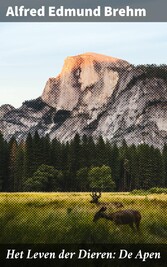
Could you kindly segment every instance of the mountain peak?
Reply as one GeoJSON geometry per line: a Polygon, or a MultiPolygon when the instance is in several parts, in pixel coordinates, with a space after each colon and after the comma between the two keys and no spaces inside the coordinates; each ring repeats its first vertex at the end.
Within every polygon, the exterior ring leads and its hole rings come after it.
{"type": "MultiPolygon", "coordinates": [[[[81,57],[86,59],[91,58],[94,60],[96,60],[100,62],[114,62],[112,63],[121,62],[125,62],[124,60],[109,56],[101,54],[100,54],[93,52],[88,52],[81,54],[77,56],[73,56],[76,57],[81,57]]],[[[129,63],[127,62],[126,62],[127,64],[129,63]]]]}
{"type": "Polygon", "coordinates": [[[95,64],[104,64],[117,67],[126,67],[130,64],[128,62],[120,59],[109,56],[104,55],[95,53],[93,52],[86,52],[86,53],[73,56],[70,56],[65,59],[63,68],[60,75],[62,75],[66,72],[69,72],[78,68],[78,67],[87,66],[94,64],[96,66],[95,64]]]}
{"type": "Polygon", "coordinates": [[[83,105],[86,109],[90,110],[101,107],[106,103],[108,99],[112,94],[118,81],[119,77],[118,69],[127,69],[130,65],[128,62],[120,59],[91,52],[88,52],[83,54],[72,56],[66,58],[61,73],[55,78],[49,79],[45,87],[44,91],[42,95],[42,100],[49,105],[59,110],[67,110],[71,111],[78,105],[79,101],[83,103],[83,105]]]}
{"type": "Polygon", "coordinates": [[[17,140],[24,140],[29,132],[33,134],[37,131],[42,136],[48,135],[52,139],[56,138],[63,142],[73,139],[77,132],[81,137],[82,135],[92,136],[95,141],[101,135],[104,139],[120,145],[124,139],[128,145],[133,144],[137,145],[143,143],[149,144],[162,149],[163,145],[167,142],[167,99],[166,66],[132,66],[126,61],[108,56],[88,52],[76,56],[68,57],[65,61],[61,72],[57,77],[49,78],[44,89],[42,96],[34,100],[26,101],[19,109],[15,109],[9,105],[0,106],[0,130],[3,134],[5,139],[9,140],[14,135],[17,140]]]}
{"type": "Polygon", "coordinates": [[[124,62],[126,61],[117,58],[105,55],[92,52],[88,52],[81,54],[72,56],[68,56],[66,59],[66,60],[69,59],[73,59],[82,58],[86,60],[90,59],[91,58],[92,60],[96,60],[102,62],[115,62],[113,63],[120,61],[124,61],[124,62]]]}

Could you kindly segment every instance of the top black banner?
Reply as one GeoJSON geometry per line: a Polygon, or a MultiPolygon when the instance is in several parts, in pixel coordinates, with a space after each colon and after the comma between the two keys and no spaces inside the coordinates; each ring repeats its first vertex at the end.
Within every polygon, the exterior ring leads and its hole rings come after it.
{"type": "Polygon", "coordinates": [[[75,0],[1,0],[0,5],[0,22],[167,22],[167,0],[99,0],[81,0],[83,1],[75,0]]]}

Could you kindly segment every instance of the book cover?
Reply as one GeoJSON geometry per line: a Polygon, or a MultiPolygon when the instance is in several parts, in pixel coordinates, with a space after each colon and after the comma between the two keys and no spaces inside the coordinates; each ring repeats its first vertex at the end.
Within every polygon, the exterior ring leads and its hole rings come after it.
{"type": "Polygon", "coordinates": [[[0,31],[1,35],[0,48],[0,86],[1,90],[0,109],[0,221],[1,228],[0,239],[0,261],[3,266],[27,266],[31,264],[42,266],[149,266],[166,266],[167,262],[167,93],[167,67],[166,63],[167,31],[166,12],[167,4],[165,0],[126,1],[78,1],[74,0],[62,1],[43,1],[8,0],[0,2],[0,31]]]}

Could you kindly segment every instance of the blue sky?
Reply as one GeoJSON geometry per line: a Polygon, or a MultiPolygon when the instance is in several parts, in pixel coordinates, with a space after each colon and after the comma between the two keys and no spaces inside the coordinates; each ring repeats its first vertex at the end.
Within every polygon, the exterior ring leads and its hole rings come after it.
{"type": "Polygon", "coordinates": [[[55,77],[60,72],[63,65],[64,59],[68,56],[80,54],[86,52],[94,52],[108,55],[126,60],[133,64],[167,64],[167,55],[166,51],[167,45],[167,23],[0,23],[0,90],[1,92],[0,105],[8,103],[17,107],[21,106],[23,101],[36,98],[41,95],[46,82],[49,77],[55,77]]]}

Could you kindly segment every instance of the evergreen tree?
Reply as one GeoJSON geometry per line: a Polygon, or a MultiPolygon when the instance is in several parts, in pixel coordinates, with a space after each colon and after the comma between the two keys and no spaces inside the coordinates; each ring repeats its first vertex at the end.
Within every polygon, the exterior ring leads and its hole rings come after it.
{"type": "Polygon", "coordinates": [[[80,165],[82,168],[87,167],[91,166],[90,165],[89,154],[89,144],[88,137],[85,135],[84,134],[82,138],[81,151],[81,160],[80,165]]]}
{"type": "Polygon", "coordinates": [[[96,147],[95,143],[92,136],[91,136],[89,137],[88,138],[88,159],[87,157],[89,167],[94,166],[96,166],[97,162],[96,157],[97,159],[96,150],[97,150],[96,147]]]}
{"type": "Polygon", "coordinates": [[[9,152],[10,150],[9,155],[9,191],[11,192],[15,192],[17,189],[17,183],[18,183],[15,170],[16,159],[17,149],[17,143],[14,137],[10,140],[9,145],[9,152]]]}
{"type": "Polygon", "coordinates": [[[76,134],[73,141],[71,143],[70,159],[71,161],[70,168],[71,172],[75,174],[78,169],[80,168],[81,156],[81,151],[80,138],[78,134],[76,134]]]}
{"type": "Polygon", "coordinates": [[[42,146],[42,151],[43,149],[42,153],[42,157],[43,157],[42,163],[46,165],[50,165],[51,163],[51,148],[50,139],[48,135],[44,136],[46,137],[41,138],[42,146]]]}
{"type": "Polygon", "coordinates": [[[43,164],[45,162],[43,152],[43,144],[42,140],[39,135],[37,131],[36,130],[34,135],[32,145],[33,143],[33,160],[31,164],[32,164],[32,171],[33,173],[37,170],[39,166],[43,164]]]}
{"type": "Polygon", "coordinates": [[[61,164],[61,168],[59,169],[64,170],[68,170],[69,162],[69,143],[67,142],[66,144],[62,144],[61,147],[61,157],[62,161],[61,164]]]}
{"type": "Polygon", "coordinates": [[[72,182],[71,175],[69,170],[65,170],[64,172],[63,170],[63,178],[61,184],[61,190],[66,192],[71,191],[72,191],[73,188],[71,182],[72,182]]]}
{"type": "Polygon", "coordinates": [[[127,144],[125,140],[123,140],[122,145],[119,150],[120,158],[120,178],[121,176],[120,183],[120,191],[129,191],[129,190],[131,183],[130,166],[129,156],[128,152],[128,148],[127,144]]]}
{"type": "Polygon", "coordinates": [[[119,191],[120,189],[120,183],[121,185],[120,177],[120,173],[121,163],[119,154],[119,150],[116,144],[114,144],[109,154],[109,165],[111,169],[112,173],[112,176],[116,186],[116,190],[119,191]]]}
{"type": "Polygon", "coordinates": [[[150,148],[147,144],[143,144],[138,147],[139,157],[139,166],[140,184],[140,188],[146,190],[150,188],[152,184],[152,180],[154,176],[154,168],[152,158],[152,156],[150,152],[150,148]]]}
{"type": "Polygon", "coordinates": [[[150,157],[152,160],[153,171],[153,175],[150,187],[164,187],[165,185],[164,175],[163,162],[162,155],[159,149],[156,149],[152,147],[150,149],[150,157]]]}
{"type": "Polygon", "coordinates": [[[77,191],[88,191],[89,189],[88,173],[88,168],[86,167],[84,168],[82,168],[77,171],[76,182],[76,187],[77,191]]]}
{"type": "Polygon", "coordinates": [[[55,167],[56,169],[61,170],[62,168],[62,147],[60,142],[55,138],[52,142],[51,145],[51,165],[55,167]]]}
{"type": "Polygon", "coordinates": [[[4,139],[2,134],[0,132],[0,191],[2,191],[6,189],[7,185],[8,167],[8,150],[7,145],[4,139]]]}
{"type": "Polygon", "coordinates": [[[33,163],[34,158],[33,149],[33,140],[31,134],[29,133],[25,142],[24,157],[24,162],[23,173],[24,179],[25,181],[28,177],[32,177],[32,176],[34,172],[33,163]]]}
{"type": "Polygon", "coordinates": [[[139,162],[137,150],[135,146],[136,145],[133,145],[128,148],[128,152],[130,161],[130,170],[131,180],[131,184],[129,190],[129,191],[131,190],[138,189],[140,188],[139,177],[139,162]]]}
{"type": "Polygon", "coordinates": [[[163,158],[163,165],[164,179],[164,186],[167,187],[167,144],[165,144],[163,150],[162,154],[163,158]]]}
{"type": "Polygon", "coordinates": [[[17,147],[16,154],[14,170],[15,182],[15,187],[14,189],[15,193],[17,191],[23,191],[24,174],[24,151],[23,153],[24,148],[24,144],[22,143],[20,143],[17,147]]]}
{"type": "Polygon", "coordinates": [[[97,158],[96,165],[98,166],[107,165],[109,164],[107,152],[106,145],[101,135],[98,139],[96,146],[96,152],[97,158]]]}
{"type": "Polygon", "coordinates": [[[69,177],[70,189],[75,191],[76,189],[76,174],[77,170],[79,170],[81,163],[81,149],[80,138],[78,134],[76,134],[74,138],[70,144],[69,153],[69,169],[70,175],[69,177]]]}

